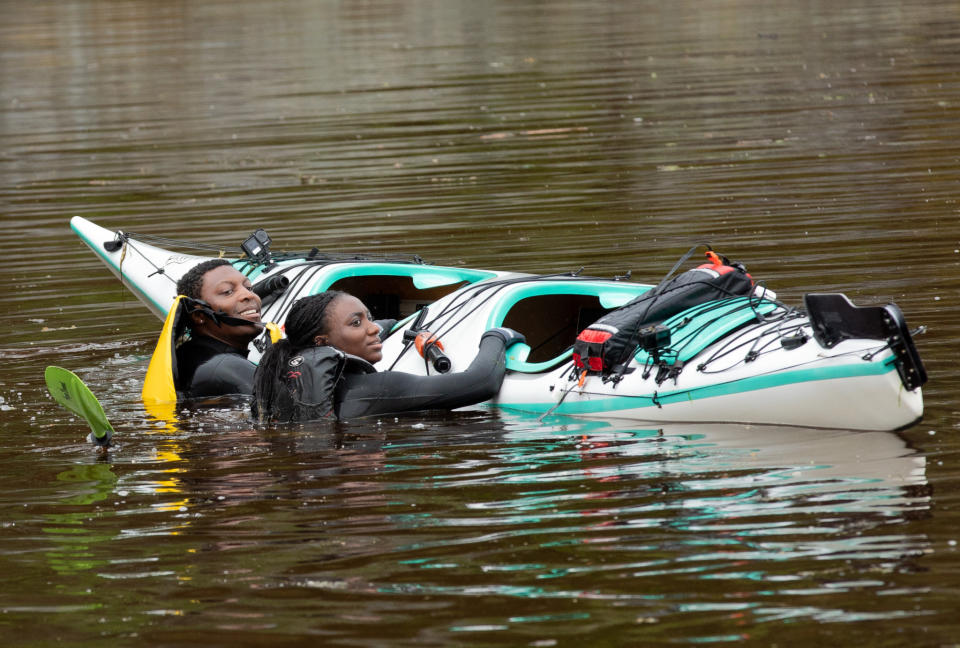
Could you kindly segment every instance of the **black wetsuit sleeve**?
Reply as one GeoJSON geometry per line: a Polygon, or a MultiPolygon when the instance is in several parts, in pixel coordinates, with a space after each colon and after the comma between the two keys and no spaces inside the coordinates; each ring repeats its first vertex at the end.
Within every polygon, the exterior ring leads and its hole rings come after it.
{"type": "Polygon", "coordinates": [[[477,356],[464,372],[426,376],[422,376],[396,371],[366,374],[345,374],[337,390],[336,401],[337,417],[342,419],[381,414],[434,409],[454,409],[488,400],[499,392],[505,373],[505,344],[502,338],[495,336],[482,338],[477,356]]]}
{"type": "Polygon", "coordinates": [[[202,397],[217,396],[229,394],[243,394],[248,395],[252,393],[255,365],[241,355],[232,353],[222,353],[199,365],[194,373],[187,397],[202,397]]]}

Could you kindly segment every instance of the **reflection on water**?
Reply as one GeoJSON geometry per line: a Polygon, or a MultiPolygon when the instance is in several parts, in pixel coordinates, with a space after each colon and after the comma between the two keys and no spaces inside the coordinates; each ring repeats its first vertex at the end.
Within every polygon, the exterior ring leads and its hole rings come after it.
{"type": "Polygon", "coordinates": [[[649,645],[747,639],[765,643],[953,643],[956,635],[956,447],[958,375],[955,365],[960,256],[956,3],[950,0],[819,3],[535,1],[312,2],[38,0],[5,12],[0,27],[0,314],[6,326],[0,357],[4,510],[0,531],[0,566],[8,577],[2,629],[30,645],[116,641],[169,645],[288,642],[333,645],[649,645]],[[925,424],[899,435],[729,427],[643,429],[557,418],[542,424],[506,413],[459,413],[305,428],[253,430],[241,411],[146,413],[137,396],[160,324],[68,232],[72,214],[107,226],[235,247],[252,229],[267,227],[278,250],[412,252],[439,263],[540,272],[572,270],[655,282],[695,240],[710,239],[794,305],[808,291],[845,291],[858,302],[898,301],[912,326],[930,327],[918,343],[930,374],[925,424]],[[68,367],[94,389],[118,430],[119,447],[98,462],[76,420],[47,399],[41,373],[47,363],[68,367]]]}
{"type": "MultiPolygon", "coordinates": [[[[888,579],[931,550],[928,538],[896,529],[898,525],[930,514],[924,458],[895,434],[730,426],[680,426],[646,429],[557,417],[544,425],[532,417],[475,413],[444,417],[414,417],[368,425],[323,424],[294,430],[229,428],[226,411],[216,433],[195,419],[183,421],[177,433],[129,432],[108,463],[88,463],[58,474],[59,503],[41,524],[54,543],[45,553],[51,569],[84,582],[133,581],[157,591],[183,582],[200,591],[242,590],[248,608],[278,619],[309,609],[310,591],[323,591],[326,611],[336,617],[396,615],[428,605],[439,642],[455,641],[449,633],[511,630],[546,621],[564,626],[611,614],[625,623],[640,615],[665,633],[678,624],[696,636],[716,614],[745,613],[757,624],[785,618],[842,621],[896,618],[917,613],[890,596],[883,604],[858,602],[864,590],[881,594],[892,586],[888,579]],[[488,597],[555,602],[532,614],[500,612],[499,607],[470,609],[472,599],[488,597]],[[383,603],[358,610],[354,598],[374,595],[383,603]]],[[[128,617],[198,615],[210,623],[250,629],[258,623],[225,610],[219,597],[185,600],[173,594],[126,608],[128,617]]],[[[100,589],[101,602],[113,596],[100,589]]]]}

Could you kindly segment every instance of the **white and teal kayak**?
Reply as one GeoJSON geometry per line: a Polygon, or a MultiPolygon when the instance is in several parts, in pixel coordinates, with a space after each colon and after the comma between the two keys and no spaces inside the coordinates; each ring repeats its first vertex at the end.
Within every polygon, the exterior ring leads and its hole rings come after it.
{"type": "MultiPolygon", "coordinates": [[[[489,404],[539,414],[559,414],[650,422],[763,424],[870,430],[895,430],[919,421],[923,413],[922,385],[927,378],[900,310],[895,306],[857,308],[841,295],[806,295],[804,309],[788,307],[766,291],[697,303],[632,332],[629,357],[613,371],[593,366],[574,349],[586,331],[608,330],[609,315],[628,311],[641,299],[659,294],[662,286],[569,275],[540,275],[429,265],[416,258],[403,260],[328,254],[318,251],[295,255],[271,255],[267,245],[248,247],[249,254],[232,262],[249,277],[263,297],[262,319],[282,324],[292,303],[300,297],[336,288],[360,297],[377,318],[400,321],[384,343],[380,370],[392,369],[421,374],[437,372],[437,366],[418,355],[407,331],[428,330],[439,339],[453,371],[463,370],[472,361],[484,330],[503,325],[524,333],[527,343],[511,346],[502,390],[489,404]]],[[[177,241],[104,229],[80,216],[71,219],[71,228],[111,271],[158,317],[164,318],[176,298],[175,281],[197,263],[220,255],[212,249],[198,256],[171,251],[177,241]]],[[[250,356],[256,362],[263,344],[253,341],[250,356]]]]}

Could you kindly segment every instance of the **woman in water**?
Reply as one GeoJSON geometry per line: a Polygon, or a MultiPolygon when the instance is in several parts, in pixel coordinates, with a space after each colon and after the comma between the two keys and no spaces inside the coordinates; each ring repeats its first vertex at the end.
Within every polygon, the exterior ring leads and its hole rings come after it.
{"type": "Polygon", "coordinates": [[[371,320],[369,312],[358,298],[340,291],[329,291],[300,299],[295,303],[285,321],[286,338],[273,344],[262,357],[254,378],[253,412],[260,421],[303,421],[315,419],[343,419],[371,415],[433,409],[452,409],[488,400],[499,391],[505,372],[505,350],[513,343],[523,341],[522,335],[508,328],[491,329],[482,336],[477,356],[465,372],[424,376],[395,371],[377,372],[372,364],[382,359],[380,326],[371,320]]]}
{"type": "Polygon", "coordinates": [[[188,298],[185,305],[191,338],[176,349],[175,385],[178,392],[185,398],[207,397],[231,394],[250,394],[252,390],[255,365],[247,359],[248,344],[262,332],[264,326],[260,319],[261,299],[251,290],[251,281],[223,258],[202,262],[191,269],[177,283],[177,293],[188,298]]]}

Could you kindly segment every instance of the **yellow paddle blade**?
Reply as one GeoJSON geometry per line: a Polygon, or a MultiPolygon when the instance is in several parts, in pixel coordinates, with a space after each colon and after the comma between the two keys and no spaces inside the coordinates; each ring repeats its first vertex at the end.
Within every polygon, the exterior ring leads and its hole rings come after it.
{"type": "Polygon", "coordinates": [[[167,315],[160,335],[146,373],[141,395],[143,401],[147,407],[160,404],[176,403],[177,397],[173,374],[174,350],[174,330],[182,296],[177,296],[167,315]]]}

